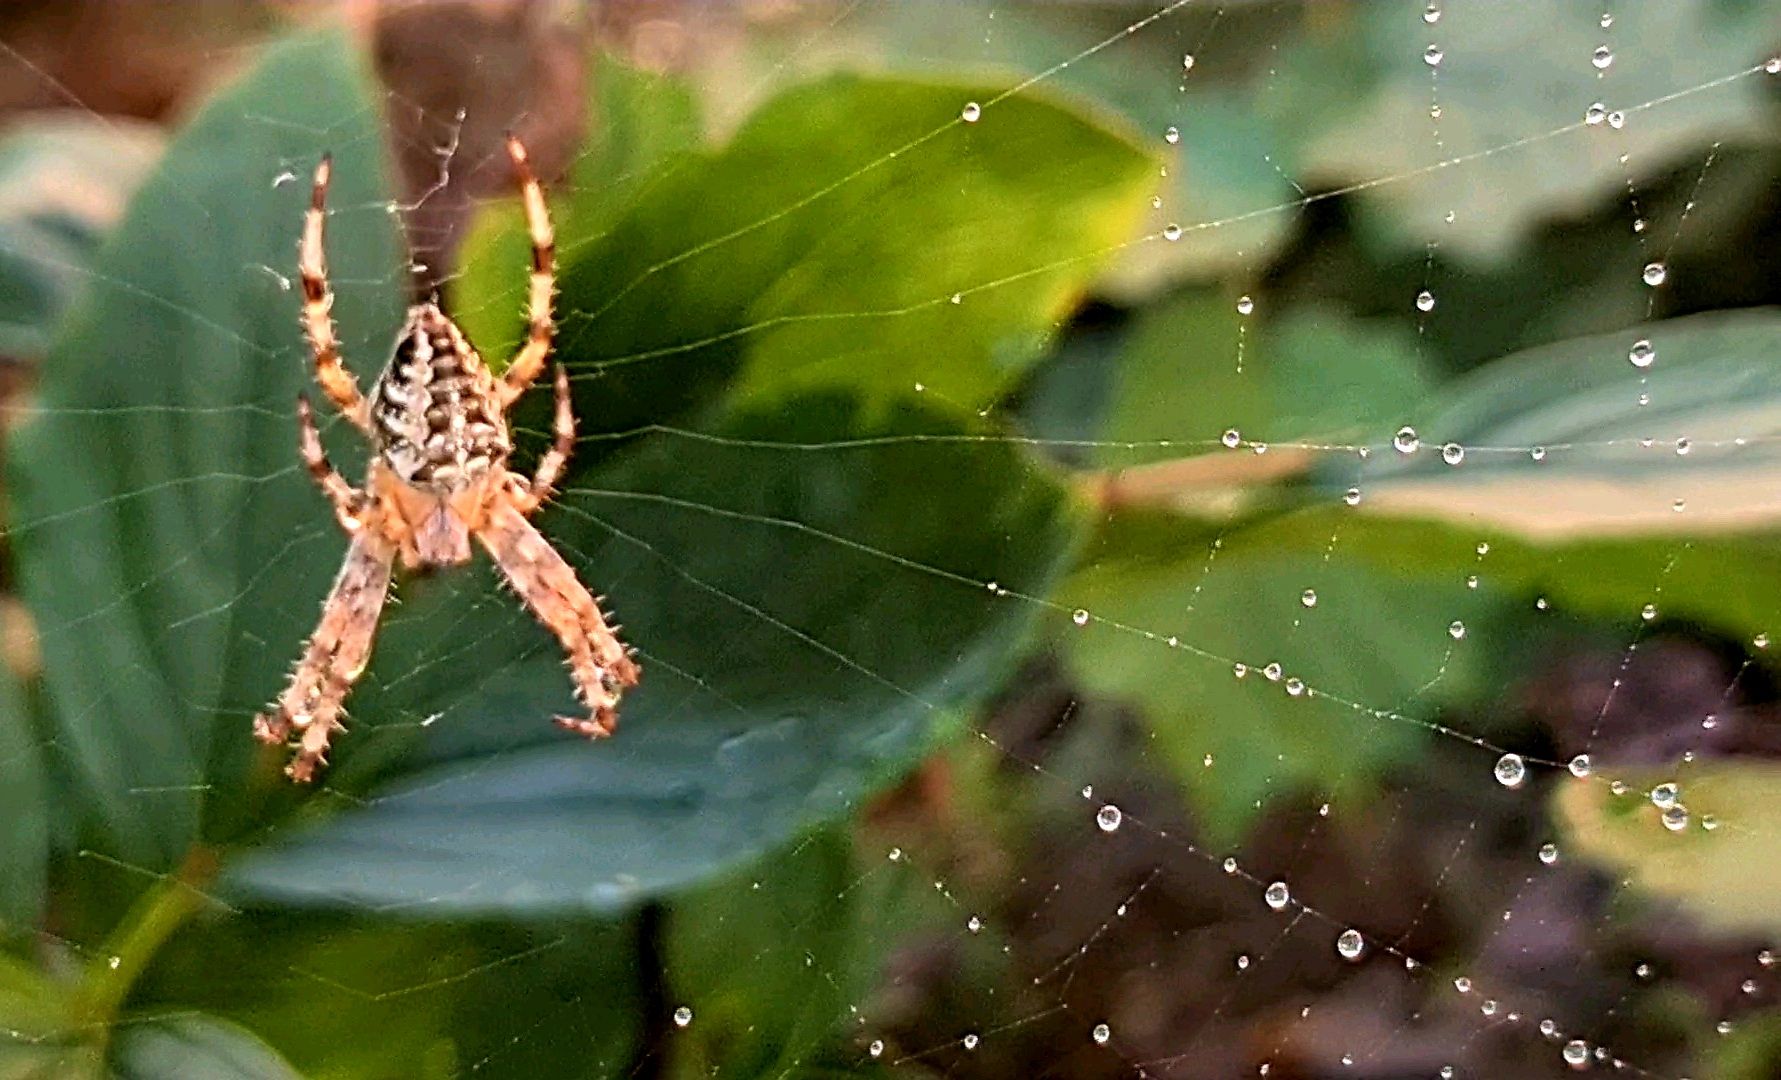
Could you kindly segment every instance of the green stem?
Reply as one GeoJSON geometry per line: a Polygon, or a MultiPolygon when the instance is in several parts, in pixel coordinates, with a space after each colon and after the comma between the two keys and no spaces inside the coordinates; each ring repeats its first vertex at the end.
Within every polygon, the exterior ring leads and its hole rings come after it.
{"type": "Polygon", "coordinates": [[[76,1022],[90,1025],[102,1033],[108,1033],[130,989],[163,944],[207,899],[201,888],[214,877],[219,865],[214,852],[204,847],[194,847],[177,871],[163,878],[140,897],[106,939],[103,961],[92,966],[73,1003],[76,1022]]]}

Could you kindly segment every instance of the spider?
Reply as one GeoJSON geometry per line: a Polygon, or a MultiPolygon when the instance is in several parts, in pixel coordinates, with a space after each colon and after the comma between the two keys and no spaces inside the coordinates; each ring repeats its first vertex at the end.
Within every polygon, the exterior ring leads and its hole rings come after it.
{"type": "Polygon", "coordinates": [[[331,314],[333,299],[324,256],[325,202],[332,162],[324,155],[316,169],[299,251],[305,333],[312,352],[317,383],[346,419],[371,440],[374,450],[363,489],[354,488],[327,462],[307,397],[297,396],[300,454],[350,539],[347,554],[287,688],[253,723],[260,741],[296,747],[284,772],[295,782],[309,782],[325,761],[331,734],[342,726],[342,701],[366,665],[396,558],[409,570],[466,563],[474,536],[534,615],[558,637],[565,651],[577,698],[590,711],[586,718],[558,717],[560,727],[592,738],[611,734],[622,693],[639,681],[640,669],[570,565],[528,521],[561,477],[574,443],[575,425],[566,371],[554,364],[554,440],[529,479],[508,470],[511,442],[505,413],[541,373],[553,342],[554,244],[547,208],[521,142],[509,134],[506,145],[522,194],[532,251],[526,341],[500,378],[491,373],[454,321],[433,300],[410,307],[389,363],[367,399],[340,357],[331,314]]]}

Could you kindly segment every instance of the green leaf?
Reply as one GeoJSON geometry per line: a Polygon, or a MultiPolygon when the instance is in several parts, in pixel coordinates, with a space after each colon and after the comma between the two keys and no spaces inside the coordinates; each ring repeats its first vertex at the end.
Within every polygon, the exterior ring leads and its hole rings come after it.
{"type": "Polygon", "coordinates": [[[1024,372],[1110,247],[1128,238],[1153,161],[1123,136],[1043,98],[1006,95],[1006,88],[836,76],[786,92],[756,113],[725,148],[661,173],[562,274],[560,354],[589,377],[600,402],[589,427],[618,431],[684,414],[698,405],[710,378],[736,374],[735,396],[779,402],[802,390],[834,386],[891,400],[920,383],[947,400],[975,408],[999,398],[1024,372]],[[960,109],[971,100],[986,103],[979,123],[962,122],[960,109]]]}
{"type": "MultiPolygon", "coordinates": [[[[545,184],[559,254],[573,260],[582,248],[596,242],[618,212],[659,166],[696,147],[700,137],[699,109],[691,87],[671,76],[640,71],[601,53],[591,68],[590,133],[563,182],[545,184]]],[[[521,269],[529,265],[529,239],[518,197],[490,205],[475,217],[459,257],[460,271],[451,283],[454,316],[492,362],[499,362],[519,345],[525,330],[523,310],[528,279],[521,269]]]]}
{"type": "Polygon", "coordinates": [[[675,1038],[675,1076],[742,1077],[808,1074],[815,1054],[832,1045],[849,1006],[869,993],[897,939],[889,927],[906,909],[908,880],[898,875],[862,873],[846,835],[836,830],[805,838],[792,847],[675,900],[667,922],[665,968],[670,976],[672,1001],[690,1008],[695,1022],[675,1038]]]}
{"type": "Polygon", "coordinates": [[[981,0],[956,0],[946,4],[876,4],[852,19],[859,53],[881,53],[898,68],[945,71],[988,67],[1043,79],[1046,85],[1104,103],[1133,125],[1156,151],[1165,155],[1166,173],[1156,173],[1142,194],[1159,200],[1145,206],[1142,233],[1156,235],[1172,222],[1185,227],[1179,241],[1146,243],[1124,250],[1100,286],[1124,299],[1142,299],[1172,281],[1249,275],[1290,237],[1295,215],[1282,211],[1303,194],[1292,186],[1295,145],[1266,121],[1273,79],[1271,44],[1298,33],[1303,17],[1295,8],[1252,5],[1217,8],[1116,5],[1104,11],[1090,7],[1029,5],[1013,8],[981,0]],[[1216,46],[1186,68],[1183,51],[1197,40],[1216,46]],[[1120,33],[1135,22],[1143,22],[1141,32],[1120,33]]]}
{"type": "Polygon", "coordinates": [[[245,1030],[210,1017],[189,1014],[158,1020],[137,1022],[121,1026],[112,1050],[111,1074],[121,1080],[159,1080],[176,1075],[184,1080],[297,1080],[299,1074],[274,1051],[245,1030]]]}
{"type": "Polygon", "coordinates": [[[363,722],[343,738],[334,778],[345,785],[400,760],[415,767],[369,802],[310,830],[293,831],[234,867],[237,887],[297,904],[425,902],[428,912],[622,907],[703,878],[778,845],[797,830],[844,812],[927,751],[935,708],[987,693],[1031,620],[1032,607],[987,596],[989,580],[1026,595],[1046,593],[1075,532],[1060,488],[1009,443],[952,439],[973,429],[954,416],[911,400],[888,414],[841,397],[806,397],[737,418],[716,434],[657,437],[577,478],[541,527],[596,588],[610,592],[647,674],[614,739],[593,746],[555,731],[546,718],[572,709],[558,646],[482,574],[457,575],[451,590],[416,589],[354,704],[363,722]],[[464,642],[475,642],[475,673],[464,672],[464,642]]]}
{"type": "Polygon", "coordinates": [[[23,689],[10,669],[0,664],[0,820],[6,823],[0,831],[0,933],[13,934],[34,926],[43,906],[50,838],[47,777],[38,733],[28,710],[23,689]]]}
{"type": "Polygon", "coordinates": [[[1501,599],[1493,591],[1461,589],[1444,564],[1410,562],[1376,567],[1354,557],[1327,558],[1331,549],[1349,553],[1357,544],[1336,520],[1304,513],[1218,533],[1188,521],[1128,512],[1112,518],[1080,567],[1056,593],[1059,603],[1088,612],[1088,622],[1065,633],[1062,645],[1074,676],[1093,692],[1137,705],[1151,726],[1153,740],[1217,842],[1233,839],[1264,799],[1296,788],[1333,796],[1370,789],[1380,771],[1410,758],[1430,733],[1425,721],[1482,682],[1483,656],[1453,637],[1452,623],[1462,621],[1467,636],[1485,631],[1501,613],[1501,599]],[[1328,647],[1332,638],[1348,643],[1338,651],[1328,647]],[[1134,646],[1133,630],[1150,639],[1134,646]],[[1433,587],[1444,575],[1452,590],[1433,587]]]}
{"type": "Polygon", "coordinates": [[[58,116],[14,126],[0,143],[0,359],[37,361],[47,352],[58,321],[89,278],[91,261],[106,232],[122,214],[127,197],[160,153],[160,140],[151,127],[116,118],[58,116]]]}
{"type": "Polygon", "coordinates": [[[40,407],[8,453],[20,576],[39,628],[57,740],[83,793],[95,847],[136,865],[165,868],[175,862],[197,833],[201,798],[215,776],[212,732],[223,731],[224,758],[241,768],[249,713],[229,711],[252,679],[256,697],[272,692],[277,665],[242,669],[280,612],[315,613],[310,596],[253,587],[336,558],[312,539],[328,526],[313,496],[301,498],[291,400],[309,381],[307,351],[295,326],[299,298],[287,288],[308,187],[285,173],[307,174],[324,148],[336,153],[328,250],[339,296],[335,309],[349,357],[382,357],[401,311],[400,261],[368,75],[337,35],[287,41],[207,106],[171,147],[95,265],[94,283],[60,335],[41,385],[40,407]]]}
{"type": "Polygon", "coordinates": [[[1674,156],[1723,141],[1765,137],[1769,126],[1759,68],[1773,29],[1773,13],[1762,4],[1696,0],[1631,5],[1615,12],[1611,35],[1601,30],[1598,8],[1568,0],[1528,0],[1518,3],[1444,3],[1439,23],[1430,27],[1384,4],[1352,5],[1269,67],[1278,71],[1271,114],[1291,135],[1300,169],[1326,187],[1390,177],[1357,193],[1373,227],[1399,247],[1421,248],[1437,236],[1443,252],[1491,262],[1505,262],[1534,228],[1550,218],[1585,213],[1644,177],[1629,175],[1621,155],[1637,169],[1667,168],[1674,156]],[[1595,101],[1627,113],[1622,127],[1584,124],[1586,106],[1595,101]],[[1604,44],[1612,47],[1608,67],[1591,66],[1592,54],[1604,44]],[[1355,70],[1374,73],[1372,78],[1340,94],[1355,70]],[[1430,116],[1431,86],[1440,111],[1437,140],[1430,116]],[[1442,48],[1437,66],[1424,59],[1431,45],[1442,48]]]}
{"type": "Polygon", "coordinates": [[[1781,886],[1781,870],[1773,857],[1774,838],[1781,829],[1781,768],[1772,762],[1727,760],[1686,766],[1667,772],[1615,773],[1630,789],[1618,796],[1604,783],[1564,783],[1553,796],[1553,815],[1565,831],[1564,851],[1604,864],[1641,889],[1681,904],[1687,912],[1720,933],[1781,934],[1781,914],[1773,900],[1781,886]],[[1680,828],[1667,827],[1660,808],[1644,794],[1666,781],[1678,784],[1678,803],[1687,810],[1680,828]]]}
{"type": "Polygon", "coordinates": [[[1146,312],[1126,344],[1098,458],[1107,466],[1122,466],[1204,450],[1227,453],[1217,442],[1225,431],[1235,429],[1248,442],[1270,442],[1314,436],[1332,437],[1373,430],[1401,416],[1428,391],[1410,334],[1387,320],[1355,320],[1329,310],[1303,308],[1272,318],[1246,316],[1237,311],[1238,296],[1224,290],[1187,292],[1146,312]],[[1121,443],[1149,444],[1133,449],[1121,443]]]}
{"type": "Polygon", "coordinates": [[[1377,452],[1358,466],[1351,458],[1324,471],[1328,488],[1345,488],[1359,477],[1363,511],[1397,517],[1429,517],[1520,533],[1542,541],[1658,533],[1693,535],[1774,527],[1778,505],[1765,486],[1781,458],[1781,373],[1771,361],[1781,343],[1781,315],[1770,309],[1705,314],[1536,348],[1487,365],[1439,394],[1429,408],[1412,419],[1422,447],[1413,454],[1377,452]],[[1442,449],[1447,442],[1464,449],[1459,465],[1445,464],[1442,449]],[[1636,354],[1648,362],[1643,368],[1628,359],[1636,354]]]}
{"type": "Polygon", "coordinates": [[[460,1076],[622,1076],[634,1058],[641,1025],[634,929],[626,925],[579,922],[536,924],[433,922],[309,912],[251,911],[195,924],[170,942],[131,999],[136,1014],[151,1016],[196,1008],[252,1031],[307,1076],[441,1078],[460,1076]]]}

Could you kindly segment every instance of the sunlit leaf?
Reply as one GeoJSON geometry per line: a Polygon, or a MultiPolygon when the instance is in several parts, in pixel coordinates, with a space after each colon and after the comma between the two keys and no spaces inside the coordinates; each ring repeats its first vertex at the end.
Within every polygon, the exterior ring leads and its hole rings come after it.
{"type": "Polygon", "coordinates": [[[1563,851],[1604,864],[1652,896],[1680,904],[1686,912],[1721,932],[1781,933],[1781,914],[1773,901],[1781,885],[1781,871],[1773,857],[1774,838],[1781,829],[1781,768],[1770,762],[1729,760],[1695,764],[1664,772],[1615,772],[1630,790],[1617,796],[1605,782],[1563,784],[1554,797],[1553,812],[1564,830],[1563,851]],[[1666,809],[1647,794],[1666,782],[1677,785],[1674,805],[1666,809]]]}

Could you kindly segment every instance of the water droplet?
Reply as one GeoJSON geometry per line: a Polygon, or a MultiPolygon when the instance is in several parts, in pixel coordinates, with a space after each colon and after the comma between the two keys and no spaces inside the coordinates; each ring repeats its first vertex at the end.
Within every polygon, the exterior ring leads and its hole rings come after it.
{"type": "Polygon", "coordinates": [[[1776,56],[1767,60],[1764,65],[1764,71],[1769,74],[1781,74],[1781,56],[1776,56]]]}
{"type": "Polygon", "coordinates": [[[1747,995],[1754,995],[1758,989],[1758,984],[1753,980],[1747,979],[1740,984],[1740,988],[1741,992],[1747,995]]]}
{"type": "Polygon", "coordinates": [[[1282,675],[1283,669],[1279,662],[1269,662],[1262,670],[1264,677],[1271,681],[1279,681],[1282,675]]]}
{"type": "Polygon", "coordinates": [[[1164,131],[1164,138],[1165,142],[1172,145],[1180,142],[1180,133],[1177,127],[1171,126],[1164,131]]]}
{"type": "Polygon", "coordinates": [[[1679,796],[1679,786],[1673,782],[1666,782],[1655,785],[1650,794],[1650,801],[1661,809],[1674,805],[1677,801],[1679,796]]]}
{"type": "Polygon", "coordinates": [[[1430,105],[1429,114],[1432,119],[1440,119],[1443,114],[1442,105],[1435,103],[1430,105]]]}
{"type": "Polygon", "coordinates": [[[1764,948],[1757,953],[1756,959],[1760,966],[1766,969],[1774,967],[1777,961],[1776,954],[1770,949],[1764,948]]]}
{"type": "Polygon", "coordinates": [[[1481,1014],[1488,1017],[1493,1016],[1497,1013],[1499,1006],[1498,1002],[1493,999],[1487,999],[1481,1003],[1480,1008],[1481,1014]]]}
{"type": "Polygon", "coordinates": [[[1400,454],[1412,454],[1420,448],[1420,438],[1412,427],[1406,425],[1398,430],[1393,438],[1393,446],[1400,454]]]}
{"type": "Polygon", "coordinates": [[[1612,50],[1607,45],[1597,46],[1592,55],[1591,64],[1599,70],[1607,69],[1612,63],[1614,58],[1612,50]]]}
{"type": "Polygon", "coordinates": [[[1116,805],[1109,803],[1101,806],[1096,815],[1096,824],[1104,832],[1110,833],[1116,831],[1121,825],[1123,818],[1122,812],[1116,805]]]}
{"type": "Polygon", "coordinates": [[[1628,353],[1628,361],[1637,368],[1648,368],[1654,363],[1656,356],[1655,350],[1649,341],[1644,338],[1634,342],[1628,353]]]}
{"type": "Polygon", "coordinates": [[[1686,508],[1686,501],[1683,499],[1675,499],[1672,504],[1672,511],[1679,513],[1684,512],[1686,508]]]}
{"type": "Polygon", "coordinates": [[[1677,455],[1684,456],[1688,454],[1692,448],[1691,440],[1686,437],[1679,437],[1675,443],[1675,451],[1677,455]]]}
{"type": "Polygon", "coordinates": [[[969,123],[973,123],[979,120],[981,115],[981,108],[979,104],[975,102],[969,102],[963,108],[960,115],[963,121],[969,123]]]}
{"type": "Polygon", "coordinates": [[[1226,857],[1222,862],[1222,869],[1228,874],[1234,874],[1238,868],[1237,860],[1233,857],[1226,857]]]}
{"type": "Polygon", "coordinates": [[[892,847],[887,854],[888,860],[894,862],[901,861],[903,854],[900,847],[892,847]]]}
{"type": "Polygon", "coordinates": [[[1085,609],[1078,609],[1073,611],[1071,618],[1074,624],[1080,627],[1087,625],[1090,620],[1090,613],[1085,609]]]}
{"type": "Polygon", "coordinates": [[[1454,988],[1459,992],[1463,994],[1471,992],[1472,988],[1472,982],[1467,976],[1458,976],[1453,981],[1454,988]]]}
{"type": "Polygon", "coordinates": [[[1604,29],[1610,28],[1613,24],[1613,18],[1612,14],[1604,12],[1600,17],[1599,22],[1600,27],[1604,29]]]}
{"type": "Polygon", "coordinates": [[[1653,970],[1650,964],[1644,962],[1640,962],[1635,966],[1634,973],[1636,977],[1642,980],[1649,979],[1653,970]]]}
{"type": "Polygon", "coordinates": [[[1706,831],[1715,831],[1719,826],[1719,822],[1715,815],[1709,814],[1703,814],[1700,820],[1701,828],[1706,831]]]}
{"type": "Polygon", "coordinates": [[[980,932],[984,925],[980,917],[976,915],[973,915],[968,918],[966,925],[969,932],[975,934],[980,932]]]}
{"type": "Polygon", "coordinates": [[[1610,781],[1610,792],[1617,796],[1625,796],[1629,790],[1624,781],[1617,779],[1610,781]]]}
{"type": "Polygon", "coordinates": [[[1662,810],[1660,817],[1665,828],[1673,832],[1679,832],[1687,827],[1689,819],[1688,811],[1684,805],[1677,803],[1662,810]]]}
{"type": "Polygon", "coordinates": [[[1290,889],[1284,881],[1276,881],[1269,884],[1264,891],[1264,900],[1268,907],[1276,911],[1284,910],[1290,902],[1290,889]]]}
{"type": "Polygon", "coordinates": [[[1236,957],[1235,964],[1236,968],[1240,971],[1246,970],[1250,965],[1250,957],[1246,954],[1240,954],[1236,957]]]}
{"type": "Polygon", "coordinates": [[[1546,843],[1541,846],[1538,852],[1538,856],[1541,862],[1548,865],[1552,865],[1558,861],[1559,854],[1558,849],[1554,843],[1546,843]]]}
{"type": "Polygon", "coordinates": [[[689,1025],[693,1017],[693,1011],[688,1007],[683,1005],[679,1007],[674,1011],[672,1019],[676,1026],[683,1028],[689,1025]]]}
{"type": "Polygon", "coordinates": [[[1605,103],[1597,101],[1590,104],[1586,109],[1585,122],[1590,125],[1599,125],[1604,122],[1607,114],[1607,108],[1605,103]]]}
{"type": "Polygon", "coordinates": [[[1091,1037],[1097,1045],[1105,1045],[1110,1039],[1111,1033],[1109,1024],[1104,1023],[1100,1023],[1095,1025],[1091,1032],[1091,1037]]]}
{"type": "Polygon", "coordinates": [[[1610,112],[1607,116],[1607,122],[1610,128],[1617,130],[1622,129],[1625,125],[1626,119],[1625,115],[1622,111],[1616,110],[1610,112]]]}
{"type": "Polygon", "coordinates": [[[1542,596],[1536,598],[1534,607],[1538,610],[1543,611],[1549,610],[1550,605],[1546,597],[1542,596]]]}
{"type": "Polygon", "coordinates": [[[1520,786],[1526,778],[1526,769],[1522,758],[1516,753],[1506,753],[1499,758],[1493,769],[1494,775],[1498,782],[1507,788],[1515,788],[1520,786]]]}
{"type": "Polygon", "coordinates": [[[1423,54],[1423,59],[1426,64],[1432,67],[1437,66],[1443,61],[1444,54],[1441,48],[1436,44],[1432,43],[1428,45],[1423,54]]]}
{"type": "Polygon", "coordinates": [[[1239,298],[1236,304],[1236,309],[1239,314],[1247,316],[1253,313],[1255,305],[1253,300],[1249,295],[1245,294],[1239,298]]]}
{"type": "Polygon", "coordinates": [[[1424,10],[1422,16],[1424,22],[1431,25],[1439,21],[1441,15],[1441,11],[1438,5],[1434,3],[1429,3],[1424,10]]]}
{"type": "Polygon", "coordinates": [[[1349,506],[1354,506],[1359,504],[1362,498],[1362,491],[1357,487],[1351,487],[1344,493],[1343,498],[1344,503],[1349,506]]]}
{"type": "Polygon", "coordinates": [[[1574,777],[1581,778],[1587,778],[1591,773],[1592,767],[1590,755],[1581,753],[1574,756],[1568,764],[1567,768],[1574,777]]]}
{"type": "Polygon", "coordinates": [[[1235,449],[1241,444],[1241,435],[1239,431],[1233,428],[1225,431],[1221,437],[1221,442],[1225,447],[1235,449]]]}
{"type": "Polygon", "coordinates": [[[1336,941],[1336,950],[1341,957],[1351,961],[1359,959],[1364,951],[1365,945],[1363,937],[1357,930],[1350,928],[1341,932],[1336,941]]]}
{"type": "Polygon", "coordinates": [[[1455,620],[1449,624],[1448,631],[1449,635],[1455,640],[1460,640],[1464,638],[1467,631],[1465,626],[1461,620],[1455,620]]]}
{"type": "Polygon", "coordinates": [[[967,1050],[973,1050],[979,1045],[979,1036],[974,1033],[967,1033],[961,1040],[961,1045],[967,1050]]]}
{"type": "Polygon", "coordinates": [[[1435,304],[1435,298],[1433,294],[1427,290],[1423,290],[1416,295],[1415,302],[1415,306],[1419,311],[1428,312],[1434,308],[1435,304]]]}
{"type": "Polygon", "coordinates": [[[1479,556],[1484,556],[1488,554],[1490,550],[1490,544],[1487,542],[1479,542],[1475,548],[1475,553],[1479,556]]]}
{"type": "Polygon", "coordinates": [[[1475,590],[1479,587],[1480,581],[1479,577],[1474,574],[1468,576],[1465,581],[1466,587],[1471,590],[1475,590]]]}
{"type": "Polygon", "coordinates": [[[1641,275],[1643,281],[1647,286],[1655,287],[1663,284],[1667,275],[1666,266],[1660,261],[1654,261],[1645,266],[1641,275]]]}
{"type": "Polygon", "coordinates": [[[1633,220],[1632,225],[1632,229],[1635,234],[1642,234],[1648,226],[1647,220],[1641,217],[1633,220]]]}
{"type": "Polygon", "coordinates": [[[1459,444],[1451,442],[1443,445],[1441,452],[1442,460],[1449,465],[1458,465],[1463,462],[1465,455],[1465,449],[1459,444]]]}
{"type": "Polygon", "coordinates": [[[1444,1065],[1441,1069],[1439,1074],[1442,1080],[1454,1080],[1455,1074],[1454,1066],[1448,1065],[1444,1065]]]}
{"type": "Polygon", "coordinates": [[[1647,603],[1641,610],[1641,619],[1648,622],[1655,619],[1658,613],[1658,609],[1652,604],[1647,603]]]}
{"type": "Polygon", "coordinates": [[[1248,666],[1240,661],[1233,664],[1233,673],[1235,677],[1240,679],[1245,678],[1248,673],[1248,666]]]}
{"type": "Polygon", "coordinates": [[[882,1040],[874,1040],[869,1046],[868,1051],[871,1057],[876,1058],[880,1057],[884,1053],[885,1046],[882,1040]]]}
{"type": "Polygon", "coordinates": [[[1758,649],[1767,649],[1770,643],[1769,635],[1765,632],[1757,634],[1752,640],[1753,646],[1758,649]]]}
{"type": "Polygon", "coordinates": [[[1288,694],[1295,697],[1302,696],[1306,690],[1306,686],[1302,680],[1296,677],[1286,679],[1284,686],[1288,694]]]}
{"type": "Polygon", "coordinates": [[[284,170],[277,174],[273,180],[271,186],[275,189],[279,188],[295,180],[296,176],[295,173],[289,170],[284,170]]]}
{"type": "Polygon", "coordinates": [[[1307,588],[1302,593],[1300,598],[1302,606],[1309,608],[1315,607],[1317,603],[1318,598],[1315,590],[1307,588]]]}
{"type": "Polygon", "coordinates": [[[1182,65],[1184,71],[1191,70],[1194,68],[1196,61],[1193,54],[1184,54],[1182,65]]]}
{"type": "Polygon", "coordinates": [[[115,971],[119,969],[121,965],[122,957],[118,955],[110,955],[107,960],[108,968],[115,971]]]}
{"type": "Polygon", "coordinates": [[[1571,1040],[1564,1047],[1562,1053],[1563,1060],[1574,1068],[1582,1068],[1587,1066],[1589,1055],[1588,1046],[1581,1040],[1571,1040]]]}
{"type": "Polygon", "coordinates": [[[1722,1020],[1716,1025],[1715,1029],[1719,1035],[1729,1035],[1733,1030],[1733,1025],[1731,1021],[1727,1020],[1722,1020]]]}

